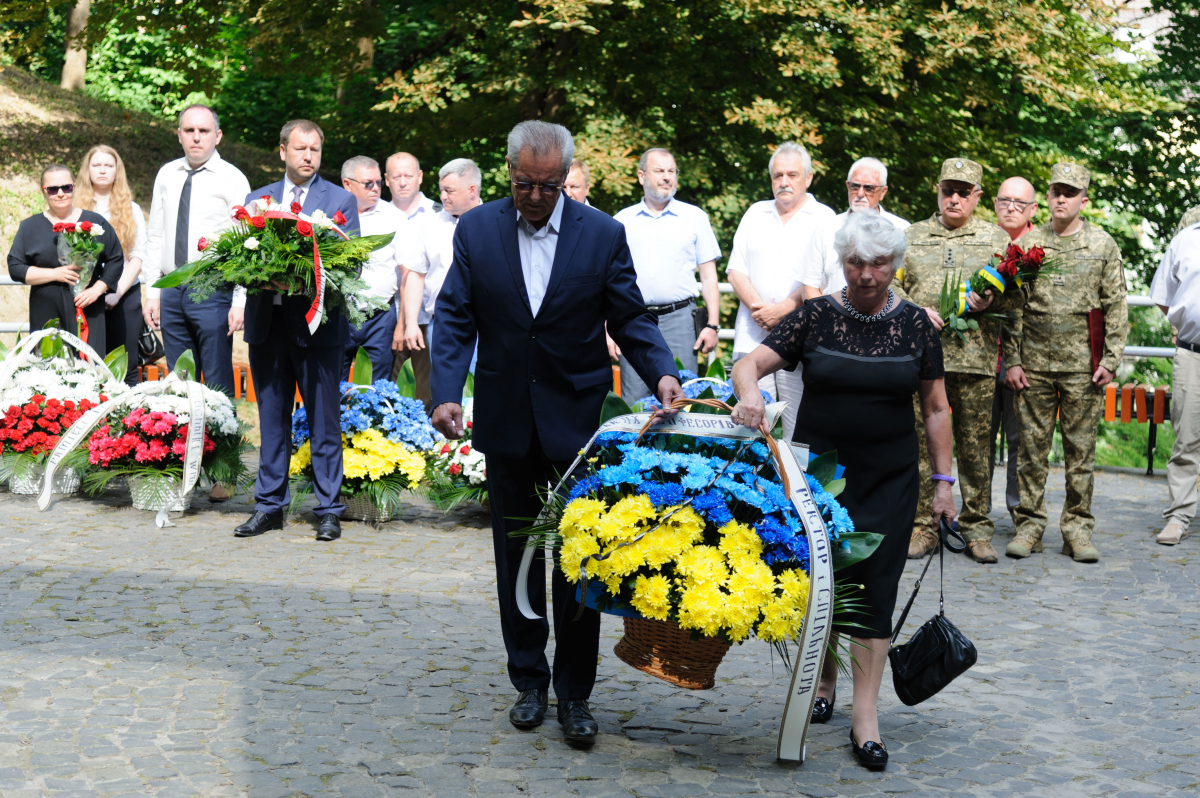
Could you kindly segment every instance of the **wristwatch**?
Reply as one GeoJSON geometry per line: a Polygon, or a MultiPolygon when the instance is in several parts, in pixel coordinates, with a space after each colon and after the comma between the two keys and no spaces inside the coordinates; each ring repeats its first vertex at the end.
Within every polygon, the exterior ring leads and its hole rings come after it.
{"type": "Polygon", "coordinates": [[[714,324],[706,324],[704,328],[709,329],[720,332],[719,331],[719,326],[714,324]]]}

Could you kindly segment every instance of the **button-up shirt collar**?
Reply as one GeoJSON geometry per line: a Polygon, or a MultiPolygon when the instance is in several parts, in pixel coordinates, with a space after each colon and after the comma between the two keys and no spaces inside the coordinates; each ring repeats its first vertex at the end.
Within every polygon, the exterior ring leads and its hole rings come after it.
{"type": "Polygon", "coordinates": [[[308,192],[316,176],[316,173],[303,183],[297,184],[293,183],[285,172],[283,196],[280,199],[281,205],[288,206],[294,201],[298,201],[302,206],[307,198],[308,192]],[[301,190],[298,200],[294,198],[293,190],[298,185],[301,190]]]}
{"type": "Polygon", "coordinates": [[[432,216],[436,211],[434,210],[435,202],[431,199],[425,196],[422,192],[418,192],[416,200],[410,211],[407,213],[393,203],[391,203],[404,218],[407,221],[415,221],[426,216],[432,216]]]}
{"type": "Polygon", "coordinates": [[[524,280],[527,290],[531,312],[536,317],[546,293],[555,256],[558,236],[560,231],[564,204],[563,196],[561,192],[549,219],[540,229],[536,229],[517,210],[518,246],[524,280]]]}
{"type": "Polygon", "coordinates": [[[1193,224],[1180,231],[1170,243],[1155,274],[1150,291],[1150,297],[1157,304],[1168,308],[1167,317],[1171,325],[1177,328],[1179,341],[1200,344],[1200,224],[1193,224]]]}

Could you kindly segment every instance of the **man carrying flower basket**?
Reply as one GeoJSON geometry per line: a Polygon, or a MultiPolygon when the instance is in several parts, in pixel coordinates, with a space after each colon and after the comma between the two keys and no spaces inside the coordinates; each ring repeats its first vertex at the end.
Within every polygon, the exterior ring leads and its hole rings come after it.
{"type": "MultiPolygon", "coordinates": [[[[462,217],[455,232],[453,262],[437,300],[432,357],[433,425],[450,440],[463,436],[463,389],[477,340],[479,351],[475,380],[474,442],[485,454],[496,561],[501,628],[508,657],[508,673],[520,696],[508,715],[515,727],[532,729],[544,722],[551,680],[558,700],[558,717],[568,743],[586,747],[594,742],[598,727],[587,706],[597,669],[600,620],[597,611],[586,608],[576,622],[575,589],[557,568],[552,577],[556,652],[553,674],[544,652],[550,627],[543,616],[530,621],[516,608],[517,574],[526,541],[509,535],[530,523],[543,507],[537,491],[556,482],[594,433],[612,380],[604,327],[666,407],[683,395],[671,354],[640,293],[622,226],[606,215],[567,198],[562,191],[574,154],[574,141],[564,126],[529,120],[511,130],[506,156],[513,197],[485,204],[462,217]]],[[[535,614],[545,615],[544,563],[538,560],[530,576],[530,603],[535,614]]]]}

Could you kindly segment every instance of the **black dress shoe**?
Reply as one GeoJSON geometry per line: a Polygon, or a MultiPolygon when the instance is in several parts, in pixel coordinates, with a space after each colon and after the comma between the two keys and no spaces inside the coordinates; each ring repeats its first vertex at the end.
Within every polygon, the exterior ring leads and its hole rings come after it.
{"type": "Polygon", "coordinates": [[[563,728],[564,738],[567,743],[575,747],[590,747],[595,741],[598,731],[598,726],[590,711],[586,700],[580,699],[560,700],[557,707],[558,719],[563,728]]]}
{"type": "Polygon", "coordinates": [[[811,720],[812,723],[827,723],[832,717],[834,704],[836,700],[836,691],[829,700],[819,696],[815,701],[812,711],[811,720]]]}
{"type": "Polygon", "coordinates": [[[241,538],[256,536],[260,535],[269,530],[279,530],[283,528],[283,514],[270,514],[256,510],[246,522],[235,528],[233,536],[241,538]]]}
{"type": "Polygon", "coordinates": [[[548,694],[546,689],[532,689],[521,692],[518,699],[511,709],[509,715],[510,721],[514,727],[522,729],[532,729],[542,724],[544,720],[548,705],[548,694]]]}
{"type": "Polygon", "coordinates": [[[335,541],[341,537],[340,517],[330,513],[320,517],[316,539],[317,541],[335,541]]]}
{"type": "Polygon", "coordinates": [[[888,755],[886,750],[880,742],[868,741],[860,748],[855,740],[853,729],[850,729],[850,738],[853,752],[861,764],[870,769],[879,770],[885,767],[888,761],[888,755]]]}

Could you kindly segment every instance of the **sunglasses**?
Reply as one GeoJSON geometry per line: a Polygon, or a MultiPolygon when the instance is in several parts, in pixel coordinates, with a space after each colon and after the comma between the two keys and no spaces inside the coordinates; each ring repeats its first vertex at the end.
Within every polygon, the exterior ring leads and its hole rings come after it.
{"type": "Polygon", "coordinates": [[[49,196],[55,196],[61,192],[65,195],[69,195],[73,194],[74,184],[63,184],[65,185],[53,186],[44,186],[43,191],[49,196]]]}
{"type": "Polygon", "coordinates": [[[969,199],[977,190],[973,187],[956,187],[941,186],[940,190],[943,197],[949,198],[953,196],[957,196],[963,199],[969,199]]]}
{"type": "Polygon", "coordinates": [[[851,182],[847,182],[847,187],[852,194],[857,194],[860,190],[868,196],[874,194],[882,188],[881,186],[851,182]]]}
{"type": "Polygon", "coordinates": [[[549,183],[542,184],[512,180],[512,183],[520,193],[531,193],[535,188],[540,189],[542,194],[553,196],[562,190],[562,186],[549,183]]]}
{"type": "Polygon", "coordinates": [[[353,182],[357,183],[362,186],[365,190],[370,191],[376,189],[382,189],[383,184],[383,180],[361,181],[351,178],[345,178],[353,182]]]}

